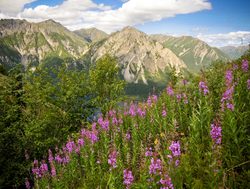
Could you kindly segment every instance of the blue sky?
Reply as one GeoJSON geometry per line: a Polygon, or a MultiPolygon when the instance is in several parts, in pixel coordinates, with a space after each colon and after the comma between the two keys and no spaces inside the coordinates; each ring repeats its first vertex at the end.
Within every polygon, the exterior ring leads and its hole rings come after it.
{"type": "Polygon", "coordinates": [[[161,33],[171,35],[190,35],[201,39],[214,46],[235,45],[240,45],[242,40],[244,44],[250,43],[250,13],[249,9],[250,5],[250,0],[128,0],[130,1],[122,0],[0,0],[0,18],[15,18],[26,19],[30,21],[37,22],[48,19],[53,19],[59,22],[71,30],[92,27],[96,27],[109,33],[119,30],[128,25],[133,26],[142,31],[149,34],[161,33]]]}

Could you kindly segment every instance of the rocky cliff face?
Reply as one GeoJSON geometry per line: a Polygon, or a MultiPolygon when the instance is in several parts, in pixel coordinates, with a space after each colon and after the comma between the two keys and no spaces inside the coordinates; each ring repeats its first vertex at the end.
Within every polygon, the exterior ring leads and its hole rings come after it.
{"type": "MultiPolygon", "coordinates": [[[[7,48],[14,49],[17,53],[21,55],[21,60],[24,65],[31,63],[29,62],[39,61],[49,55],[52,55],[60,57],[73,57],[77,58],[83,55],[88,50],[88,46],[87,42],[61,25],[62,24],[57,23],[52,20],[48,20],[43,22],[37,23],[30,23],[24,20],[0,20],[0,42],[2,46],[3,51],[8,51],[7,48]]],[[[0,59],[3,59],[4,54],[2,54],[0,59]]]]}
{"type": "Polygon", "coordinates": [[[147,77],[156,75],[160,72],[164,72],[166,68],[175,68],[177,72],[179,72],[186,67],[183,61],[176,56],[172,51],[164,47],[159,43],[153,40],[148,36],[144,33],[137,30],[131,27],[127,27],[122,30],[111,35],[110,35],[108,39],[100,44],[96,45],[92,50],[93,53],[92,60],[93,61],[97,60],[105,54],[108,53],[118,58],[118,62],[122,65],[122,72],[126,81],[136,83],[140,80],[147,84],[147,77]]]}
{"type": "Polygon", "coordinates": [[[188,36],[177,37],[162,35],[152,35],[151,38],[163,44],[163,46],[167,48],[172,50],[176,55],[184,61],[190,71],[198,71],[202,68],[204,68],[211,64],[213,61],[220,60],[226,61],[229,60],[229,57],[221,51],[219,49],[211,47],[207,44],[199,39],[188,36]]]}

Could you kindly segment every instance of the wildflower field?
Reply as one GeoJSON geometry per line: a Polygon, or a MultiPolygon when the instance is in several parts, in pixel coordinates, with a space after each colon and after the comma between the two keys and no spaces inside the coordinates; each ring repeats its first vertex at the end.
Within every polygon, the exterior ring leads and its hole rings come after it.
{"type": "Polygon", "coordinates": [[[130,102],[121,107],[113,108],[97,117],[95,121],[81,125],[81,131],[68,136],[68,141],[60,147],[55,146],[47,151],[43,159],[34,160],[29,170],[30,176],[26,178],[26,188],[80,188],[84,189],[105,188],[114,189],[125,188],[129,189],[144,188],[178,189],[185,188],[199,189],[232,188],[248,188],[250,181],[249,139],[250,117],[250,82],[249,57],[244,58],[227,64],[217,63],[196,77],[180,80],[175,86],[170,82],[166,89],[159,94],[150,95],[146,101],[138,103],[130,102]]]}

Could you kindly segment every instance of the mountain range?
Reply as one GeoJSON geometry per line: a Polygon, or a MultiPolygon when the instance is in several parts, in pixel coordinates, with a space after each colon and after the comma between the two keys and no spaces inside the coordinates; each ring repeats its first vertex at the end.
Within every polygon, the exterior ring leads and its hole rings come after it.
{"type": "Polygon", "coordinates": [[[226,54],[232,59],[236,59],[241,57],[250,47],[246,45],[241,45],[243,46],[234,47],[236,46],[229,46],[221,47],[220,50],[226,54]]]}
{"type": "Polygon", "coordinates": [[[73,32],[53,20],[49,20],[38,23],[31,23],[23,20],[4,19],[0,21],[0,64],[7,68],[10,68],[17,64],[23,64],[26,68],[38,66],[45,58],[52,56],[62,58],[71,58],[75,60],[86,57],[90,63],[93,63],[107,53],[117,58],[118,62],[122,69],[122,75],[127,82],[134,83],[140,82],[147,84],[149,80],[155,80],[160,79],[170,70],[175,70],[177,74],[184,71],[195,72],[210,65],[212,61],[221,60],[226,61],[230,58],[219,49],[211,47],[203,41],[189,36],[177,37],[162,35],[148,35],[132,27],[124,27],[121,31],[115,32],[109,35],[102,31],[94,28],[77,30],[73,32]]]}

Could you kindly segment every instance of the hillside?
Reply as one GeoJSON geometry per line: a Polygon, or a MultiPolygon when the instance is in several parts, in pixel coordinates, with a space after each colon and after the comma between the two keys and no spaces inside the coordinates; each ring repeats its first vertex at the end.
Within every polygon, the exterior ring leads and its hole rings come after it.
{"type": "Polygon", "coordinates": [[[229,46],[221,47],[220,50],[226,54],[226,55],[232,59],[236,59],[241,57],[249,48],[249,47],[245,45],[246,46],[239,46],[237,47],[233,46],[229,46]]]}
{"type": "Polygon", "coordinates": [[[90,28],[88,29],[82,29],[74,31],[75,35],[76,34],[85,40],[91,43],[92,42],[97,42],[102,40],[108,37],[109,35],[106,33],[102,31],[95,28],[90,28]]]}
{"type": "Polygon", "coordinates": [[[163,46],[171,50],[180,58],[184,61],[190,71],[198,72],[201,68],[205,68],[210,65],[213,61],[220,60],[225,61],[229,60],[229,57],[217,48],[211,47],[207,44],[199,39],[188,36],[177,37],[162,35],[151,35],[152,39],[153,39],[163,44],[163,46]]]}
{"type": "Polygon", "coordinates": [[[88,47],[88,42],[85,41],[77,35],[67,29],[60,24],[52,20],[48,20],[43,22],[37,23],[30,23],[24,20],[0,20],[0,42],[2,46],[2,51],[0,59],[1,63],[8,65],[22,62],[21,63],[26,66],[30,63],[38,62],[46,57],[51,55],[64,58],[69,57],[80,58],[87,51],[88,47]],[[18,57],[14,59],[13,57],[18,57]]]}
{"type": "Polygon", "coordinates": [[[111,35],[104,41],[94,46],[92,50],[92,61],[96,60],[103,56],[104,54],[108,53],[116,57],[118,61],[122,68],[122,72],[124,79],[128,82],[133,82],[137,83],[141,81],[147,85],[147,80],[151,77],[157,77],[167,69],[174,68],[176,69],[177,73],[182,71],[186,66],[183,61],[176,56],[172,51],[168,49],[163,47],[160,43],[154,41],[148,36],[146,34],[131,27],[127,27],[122,30],[111,35]]]}

